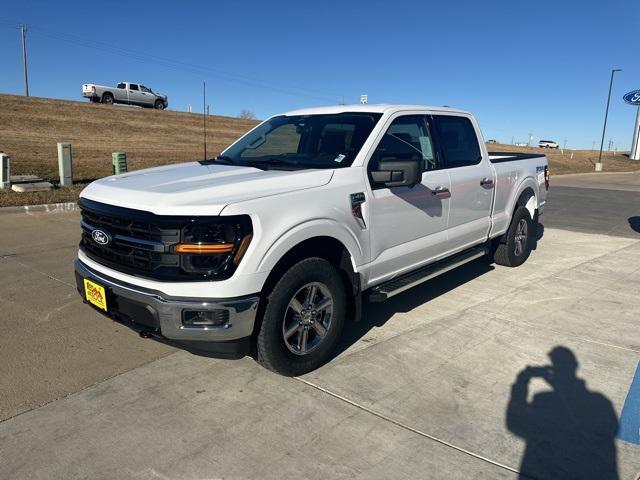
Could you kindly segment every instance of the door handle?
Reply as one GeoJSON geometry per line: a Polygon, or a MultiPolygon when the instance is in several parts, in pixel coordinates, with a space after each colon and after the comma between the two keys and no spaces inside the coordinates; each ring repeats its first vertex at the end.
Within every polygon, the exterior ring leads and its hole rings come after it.
{"type": "Polygon", "coordinates": [[[432,194],[440,198],[447,198],[451,196],[450,190],[446,187],[442,186],[437,186],[436,188],[432,190],[432,194]]]}
{"type": "Polygon", "coordinates": [[[481,180],[480,185],[483,187],[489,189],[494,187],[494,184],[493,179],[487,178],[489,177],[485,177],[481,180]]]}

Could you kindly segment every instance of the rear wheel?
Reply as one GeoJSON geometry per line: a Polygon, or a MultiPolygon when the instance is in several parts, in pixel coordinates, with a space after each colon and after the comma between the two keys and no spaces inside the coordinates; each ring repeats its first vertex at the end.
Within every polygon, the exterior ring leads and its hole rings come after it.
{"type": "Polygon", "coordinates": [[[289,376],[301,375],[317,368],[326,362],[338,343],[343,326],[346,313],[346,300],[345,287],[338,271],[330,262],[320,258],[308,258],[297,263],[284,273],[267,298],[256,344],[258,362],[272,371],[289,376]]]}
{"type": "Polygon", "coordinates": [[[528,209],[520,205],[515,212],[510,226],[507,232],[499,241],[495,250],[494,257],[495,263],[505,266],[514,267],[519,266],[525,262],[530,255],[534,230],[534,223],[528,209]]]}
{"type": "Polygon", "coordinates": [[[102,97],[102,103],[104,104],[111,105],[114,103],[114,99],[112,94],[107,92],[108,93],[104,93],[102,97]]]}

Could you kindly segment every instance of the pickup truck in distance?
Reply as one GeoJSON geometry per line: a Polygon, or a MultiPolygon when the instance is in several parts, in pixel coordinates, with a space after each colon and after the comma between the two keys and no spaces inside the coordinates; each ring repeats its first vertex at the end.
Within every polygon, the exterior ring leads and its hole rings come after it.
{"type": "Polygon", "coordinates": [[[539,154],[488,153],[476,120],[469,112],[441,107],[366,104],[303,109],[272,117],[254,128],[213,159],[131,172],[94,181],[81,192],[81,243],[75,266],[77,288],[84,301],[100,312],[138,331],[141,335],[209,356],[238,357],[250,354],[265,367],[285,375],[298,375],[321,366],[331,356],[347,320],[360,321],[362,302],[381,302],[440,274],[486,255],[500,265],[517,267],[527,260],[536,237],[537,221],[545,206],[549,181],[547,158],[539,154]]]}
{"type": "Polygon", "coordinates": [[[93,84],[83,84],[82,89],[82,96],[90,99],[91,102],[109,104],[125,104],[158,109],[162,110],[168,107],[168,100],[167,96],[153,92],[150,88],[140,84],[125,82],[121,82],[115,87],[110,87],[93,84]]]}

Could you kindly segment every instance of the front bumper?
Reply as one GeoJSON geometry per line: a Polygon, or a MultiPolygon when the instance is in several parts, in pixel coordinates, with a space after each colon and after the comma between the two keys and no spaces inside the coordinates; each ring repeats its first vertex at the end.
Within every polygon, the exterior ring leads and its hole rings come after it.
{"type": "Polygon", "coordinates": [[[217,357],[241,357],[249,353],[250,341],[254,326],[259,299],[258,295],[224,299],[170,297],[160,292],[132,285],[109,277],[92,269],[79,260],[75,261],[75,277],[78,291],[84,300],[84,278],[88,279],[104,287],[106,291],[108,312],[97,310],[139,332],[144,337],[149,337],[192,352],[217,357]],[[228,321],[220,327],[199,327],[183,326],[182,319],[184,310],[227,311],[228,321]]]}

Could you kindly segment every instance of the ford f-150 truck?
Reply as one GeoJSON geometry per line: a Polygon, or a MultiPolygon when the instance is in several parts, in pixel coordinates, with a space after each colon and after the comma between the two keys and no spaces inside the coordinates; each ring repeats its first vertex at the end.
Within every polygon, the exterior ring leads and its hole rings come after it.
{"type": "Polygon", "coordinates": [[[146,86],[137,83],[121,82],[115,87],[111,87],[93,84],[83,84],[82,89],[82,96],[95,103],[102,103],[111,105],[116,103],[121,104],[125,104],[158,109],[162,110],[168,107],[168,99],[166,95],[156,93],[146,86]]]}
{"type": "Polygon", "coordinates": [[[267,119],[212,159],[143,170],[97,180],[84,189],[80,198],[82,236],[75,268],[78,291],[87,304],[149,337],[209,356],[236,357],[252,354],[263,366],[285,375],[300,375],[325,363],[336,346],[346,320],[360,320],[362,301],[381,302],[435,276],[488,254],[497,264],[517,267],[530,256],[538,218],[544,208],[550,179],[545,155],[488,153],[476,120],[466,111],[440,107],[372,105],[339,106],[293,111],[267,119]]]}

